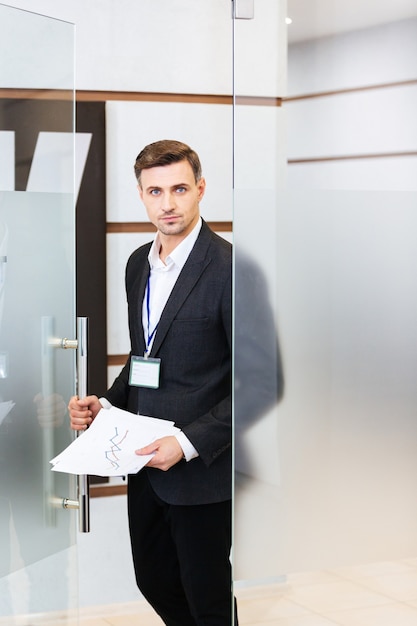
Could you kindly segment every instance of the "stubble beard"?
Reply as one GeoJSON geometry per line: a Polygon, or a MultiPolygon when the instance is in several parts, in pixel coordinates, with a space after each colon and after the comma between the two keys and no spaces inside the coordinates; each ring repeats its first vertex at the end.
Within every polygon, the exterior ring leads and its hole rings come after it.
{"type": "Polygon", "coordinates": [[[171,224],[163,222],[158,224],[158,229],[162,234],[167,235],[180,235],[186,230],[186,226],[182,220],[180,223],[176,222],[171,224]]]}

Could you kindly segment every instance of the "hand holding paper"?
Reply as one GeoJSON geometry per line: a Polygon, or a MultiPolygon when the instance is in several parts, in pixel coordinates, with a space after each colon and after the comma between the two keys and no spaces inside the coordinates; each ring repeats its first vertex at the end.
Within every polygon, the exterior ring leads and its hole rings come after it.
{"type": "Polygon", "coordinates": [[[137,449],[144,448],[157,439],[169,438],[179,432],[172,422],[156,418],[138,415],[113,407],[109,409],[102,409],[97,415],[91,426],[76,439],[60,454],[50,461],[53,466],[51,471],[56,471],[74,474],[89,474],[103,476],[118,476],[137,473],[141,469],[153,458],[153,452],[142,455],[135,454],[137,449]]]}
{"type": "Polygon", "coordinates": [[[183,451],[177,439],[172,436],[168,436],[159,439],[137,451],[138,454],[151,455],[151,460],[146,464],[150,467],[153,467],[165,471],[180,461],[183,457],[183,451]]]}

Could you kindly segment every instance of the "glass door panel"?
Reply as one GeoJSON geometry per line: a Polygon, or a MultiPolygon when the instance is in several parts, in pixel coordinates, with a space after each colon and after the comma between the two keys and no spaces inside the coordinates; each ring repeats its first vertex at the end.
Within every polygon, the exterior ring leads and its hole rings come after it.
{"type": "MultiPolygon", "coordinates": [[[[282,518],[282,506],[280,490],[281,468],[278,446],[280,400],[284,391],[284,381],[281,340],[278,323],[276,221],[276,195],[284,180],[286,160],[285,141],[285,119],[280,101],[286,85],[286,52],[285,3],[274,0],[260,3],[254,0],[252,19],[234,19],[234,209],[233,218],[235,261],[235,370],[234,413],[235,452],[234,541],[234,576],[236,581],[265,580],[283,573],[275,557],[279,552],[282,536],[278,531],[282,518]],[[260,39],[269,44],[259,46],[260,39]]],[[[237,9],[249,4],[236,2],[237,9]]]]}
{"type": "Polygon", "coordinates": [[[0,542],[0,623],[47,623],[54,611],[70,616],[68,609],[77,609],[76,521],[74,512],[62,508],[62,499],[74,497],[75,487],[72,477],[51,472],[49,460],[71,442],[72,436],[68,424],[66,405],[75,388],[75,352],[59,348],[59,338],[75,338],[74,241],[75,234],[74,181],[74,29],[73,25],[0,5],[1,56],[0,65],[0,148],[4,167],[0,182],[0,542]],[[50,113],[57,98],[66,103],[62,109],[65,132],[41,135],[38,128],[39,118],[50,113]],[[33,114],[27,116],[31,105],[33,114]]]}
{"type": "MultiPolygon", "coordinates": [[[[416,10],[404,11],[394,3],[358,24],[342,3],[329,15],[317,1],[307,8],[296,0],[268,7],[270,22],[262,20],[267,3],[254,1],[254,20],[235,22],[234,189],[234,228],[236,255],[235,332],[235,431],[236,435],[235,552],[235,578],[278,582],[291,574],[334,569],[333,583],[356,573],[366,578],[372,568],[383,577],[384,567],[415,579],[417,509],[414,496],[417,486],[416,388],[417,342],[415,327],[417,280],[415,114],[416,99],[415,72],[416,10]],[[266,57],[262,64],[250,64],[257,54],[254,35],[264,30],[266,57]],[[288,25],[289,46],[281,28],[287,13],[294,21],[294,33],[288,25]],[[247,265],[247,257],[257,264],[258,276],[247,265]],[[277,76],[276,68],[282,67],[283,58],[288,71],[277,76]]],[[[395,580],[384,579],[386,598],[396,599],[395,580]]]]}

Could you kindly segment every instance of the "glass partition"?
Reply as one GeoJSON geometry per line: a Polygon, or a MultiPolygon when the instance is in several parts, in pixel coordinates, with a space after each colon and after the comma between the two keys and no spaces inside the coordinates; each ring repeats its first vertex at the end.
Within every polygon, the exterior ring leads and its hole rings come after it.
{"type": "Polygon", "coordinates": [[[278,285],[278,252],[276,243],[277,215],[276,193],[284,184],[286,167],[285,120],[280,100],[286,85],[286,56],[285,3],[273,1],[258,4],[255,0],[253,19],[234,19],[234,206],[233,221],[235,260],[234,355],[234,431],[235,437],[234,554],[233,556],[235,581],[265,581],[285,573],[277,559],[284,536],[277,530],[282,522],[282,497],[280,492],[282,465],[279,447],[279,424],[280,408],[286,383],[279,318],[278,285]],[[260,38],[270,41],[268,46],[259,46],[260,38]]]}
{"type": "Polygon", "coordinates": [[[68,609],[77,609],[77,566],[75,544],[75,515],[62,507],[63,498],[75,498],[75,486],[69,476],[51,473],[49,461],[72,440],[65,407],[75,387],[74,353],[56,348],[60,338],[75,337],[74,259],[74,29],[73,25],[0,5],[0,146],[2,161],[0,180],[0,537],[0,620],[6,624],[51,623],[57,610],[62,624],[71,617],[68,609]],[[61,116],[59,132],[42,133],[42,119],[61,116]]]}
{"type": "MultiPolygon", "coordinates": [[[[234,187],[235,295],[235,580],[273,585],[275,616],[285,618],[284,604],[311,623],[364,624],[383,623],[384,615],[400,616],[399,602],[415,599],[417,541],[415,492],[417,487],[416,385],[417,341],[415,326],[417,299],[417,181],[416,122],[415,48],[417,21],[414,10],[405,15],[396,4],[358,24],[340,3],[329,17],[316,2],[304,13],[299,2],[276,3],[268,8],[269,20],[262,15],[267,3],[255,3],[254,19],[235,23],[234,187]],[[261,29],[268,44],[262,65],[248,64],[261,29]],[[256,74],[256,92],[247,94],[240,80],[256,74]],[[285,17],[298,18],[294,33],[285,25],[285,17]],[[373,605],[367,616],[358,611],[373,605]],[[289,75],[276,71],[285,64],[289,75]]],[[[409,620],[417,618],[410,605],[406,611],[409,620]]]]}

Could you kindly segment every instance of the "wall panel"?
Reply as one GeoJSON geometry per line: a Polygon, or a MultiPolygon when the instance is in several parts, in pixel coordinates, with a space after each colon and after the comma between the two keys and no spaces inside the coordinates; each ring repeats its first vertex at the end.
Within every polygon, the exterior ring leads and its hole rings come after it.
{"type": "Polygon", "coordinates": [[[289,47],[288,60],[288,95],[291,96],[372,86],[416,79],[417,70],[417,17],[348,33],[293,44],[289,47]]]}
{"type": "Polygon", "coordinates": [[[288,146],[288,159],[316,157],[363,155],[417,151],[417,119],[413,113],[417,106],[417,82],[415,84],[347,93],[341,93],[326,97],[299,100],[287,102],[283,105],[287,112],[289,141],[288,146]]]}
{"type": "Polygon", "coordinates": [[[288,168],[287,181],[288,187],[293,189],[308,188],[314,189],[387,190],[417,190],[417,154],[413,156],[403,156],[380,158],[373,158],[345,159],[311,162],[303,162],[291,164],[288,168]]]}

